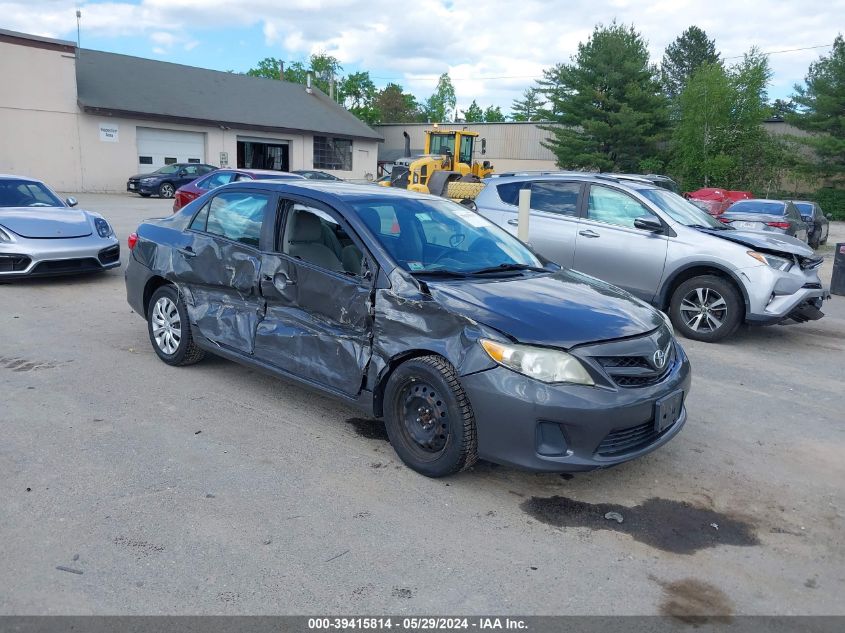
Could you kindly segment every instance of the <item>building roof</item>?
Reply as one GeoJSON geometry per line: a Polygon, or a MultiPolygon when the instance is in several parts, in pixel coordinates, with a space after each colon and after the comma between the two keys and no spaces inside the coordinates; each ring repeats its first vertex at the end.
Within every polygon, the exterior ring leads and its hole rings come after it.
{"type": "Polygon", "coordinates": [[[63,52],[74,52],[76,47],[75,42],[51,38],[4,29],[0,29],[0,42],[7,42],[25,46],[29,46],[51,50],[57,50],[63,52]]]}
{"type": "Polygon", "coordinates": [[[382,140],[381,136],[315,87],[310,95],[303,85],[284,81],[268,79],[86,49],[80,49],[76,65],[78,100],[81,107],[89,112],[177,122],[208,124],[258,130],[331,134],[355,138],[382,140]]]}

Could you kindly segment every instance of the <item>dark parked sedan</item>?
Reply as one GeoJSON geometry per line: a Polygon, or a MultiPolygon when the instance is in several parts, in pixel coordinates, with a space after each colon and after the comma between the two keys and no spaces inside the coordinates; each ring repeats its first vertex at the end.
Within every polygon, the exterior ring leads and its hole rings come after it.
{"type": "Polygon", "coordinates": [[[387,434],[398,455],[410,467],[428,476],[444,476],[472,465],[478,457],[540,471],[577,471],[606,467],[638,457],[666,443],[678,433],[688,418],[683,404],[691,384],[689,362],[663,314],[613,286],[547,262],[507,232],[467,208],[444,199],[406,191],[330,183],[254,181],[228,184],[203,196],[168,218],[144,222],[130,238],[132,250],[125,277],[129,304],[147,320],[150,343],[161,360],[171,365],[192,365],[209,352],[331,394],[385,420],[387,434]]]}
{"type": "Polygon", "coordinates": [[[722,222],[731,226],[736,229],[758,231],[775,232],[793,236],[805,242],[809,241],[807,227],[798,210],[792,202],[787,201],[760,199],[750,199],[735,202],[722,214],[717,218],[722,222]]]}
{"type": "Polygon", "coordinates": [[[213,165],[194,163],[176,163],[164,166],[152,173],[135,175],[129,178],[127,182],[127,191],[146,197],[156,194],[162,198],[172,198],[178,188],[216,169],[213,165]]]}
{"type": "Polygon", "coordinates": [[[177,190],[174,198],[173,209],[174,213],[193,200],[213,189],[231,182],[247,180],[264,180],[268,179],[279,180],[302,180],[304,176],[294,173],[271,170],[247,169],[219,169],[208,175],[184,185],[177,190]]]}
{"type": "Polygon", "coordinates": [[[821,245],[826,244],[829,233],[829,221],[818,204],[810,201],[792,201],[800,213],[803,220],[808,226],[808,242],[811,247],[815,249],[821,245]]]}

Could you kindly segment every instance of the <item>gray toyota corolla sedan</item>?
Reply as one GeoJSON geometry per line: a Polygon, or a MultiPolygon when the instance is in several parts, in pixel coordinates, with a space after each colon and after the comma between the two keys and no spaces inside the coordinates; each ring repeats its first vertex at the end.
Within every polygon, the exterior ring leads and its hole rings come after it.
{"type": "Polygon", "coordinates": [[[16,176],[0,175],[0,279],[56,275],[103,271],[120,265],[120,248],[111,226],[100,214],[73,208],[77,202],[72,198],[63,201],[45,184],[37,180],[16,176]]]}
{"type": "Polygon", "coordinates": [[[144,222],[129,239],[131,253],[126,271],[127,298],[134,310],[146,319],[151,346],[162,361],[171,365],[192,365],[209,352],[328,393],[362,408],[368,415],[383,417],[393,447],[406,465],[428,476],[444,476],[472,465],[478,457],[540,471],[581,471],[610,466],[641,456],[668,442],[684,425],[687,415],[683,404],[690,387],[690,364],[663,314],[618,288],[548,262],[502,229],[471,210],[442,198],[392,189],[312,181],[251,181],[229,184],[209,192],[170,217],[144,222]]]}

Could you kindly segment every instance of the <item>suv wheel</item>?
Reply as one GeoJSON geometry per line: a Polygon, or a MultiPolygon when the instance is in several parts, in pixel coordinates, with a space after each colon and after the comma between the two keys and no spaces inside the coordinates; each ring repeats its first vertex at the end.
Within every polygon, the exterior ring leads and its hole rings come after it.
{"type": "Polygon", "coordinates": [[[399,366],[389,378],[385,391],[385,426],[392,446],[404,463],[415,471],[430,477],[440,477],[452,474],[469,467],[476,462],[477,441],[475,421],[471,406],[452,365],[440,356],[426,356],[411,359],[399,366]]]}
{"type": "Polygon", "coordinates": [[[186,308],[174,286],[161,286],[151,297],[148,309],[148,331],[150,340],[155,351],[161,360],[170,365],[177,366],[183,366],[193,364],[201,360],[206,353],[193,342],[186,308]]]}
{"type": "Polygon", "coordinates": [[[687,280],[676,288],[671,298],[669,314],[675,328],[687,338],[707,342],[720,341],[733,333],[743,320],[744,308],[742,300],[736,288],[729,282],[722,278],[712,275],[704,275],[687,280]]]}

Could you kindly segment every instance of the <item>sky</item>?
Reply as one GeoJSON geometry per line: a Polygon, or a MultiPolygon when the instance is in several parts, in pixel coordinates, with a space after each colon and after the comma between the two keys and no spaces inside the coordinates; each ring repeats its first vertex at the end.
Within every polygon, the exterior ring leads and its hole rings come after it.
{"type": "Polygon", "coordinates": [[[459,110],[466,108],[474,98],[482,107],[498,104],[507,115],[513,100],[542,76],[542,69],[569,60],[597,23],[632,23],[647,41],[653,63],[659,63],[666,46],[693,23],[713,37],[723,58],[733,64],[753,45],[765,52],[788,51],[769,55],[773,75],[769,98],[788,98],[794,84],[802,82],[810,63],[828,51],[836,35],[845,29],[845,0],[646,0],[430,0],[423,2],[328,0],[26,0],[0,0],[0,28],[76,41],[76,8],[81,10],[81,46],[220,70],[245,71],[267,56],[287,61],[306,61],[311,53],[326,52],[340,59],[344,74],[367,69],[378,87],[397,81],[421,100],[431,94],[440,73],[449,72],[455,86],[459,110]]]}

